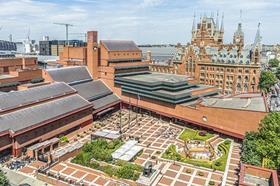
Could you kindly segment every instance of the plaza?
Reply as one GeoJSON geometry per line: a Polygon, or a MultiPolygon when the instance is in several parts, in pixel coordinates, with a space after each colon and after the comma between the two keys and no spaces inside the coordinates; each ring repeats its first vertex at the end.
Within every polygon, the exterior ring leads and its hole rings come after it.
{"type": "MultiPolygon", "coordinates": [[[[147,113],[142,112],[141,114],[129,109],[123,109],[108,114],[93,123],[84,131],[70,135],[68,143],[62,145],[55,149],[50,153],[62,156],[53,164],[47,165],[39,161],[34,161],[18,170],[25,174],[36,177],[54,185],[65,185],[69,184],[80,185],[137,185],[136,181],[125,179],[120,179],[114,176],[110,176],[102,171],[74,163],[71,160],[80,152],[83,145],[92,141],[91,135],[97,131],[108,130],[117,131],[121,134],[121,138],[124,143],[130,140],[137,140],[139,145],[144,150],[129,162],[144,167],[149,161],[153,167],[158,167],[159,173],[150,185],[159,185],[163,186],[172,185],[191,185],[195,186],[206,185],[219,185],[223,182],[227,185],[236,185],[238,180],[239,167],[240,161],[240,143],[232,141],[232,150],[228,155],[228,159],[225,171],[216,170],[183,162],[167,159],[162,157],[163,153],[167,150],[170,145],[174,145],[180,148],[184,148],[184,142],[179,138],[184,130],[205,130],[189,126],[183,126],[169,121],[165,118],[157,117],[147,113]],[[74,149],[73,152],[68,149],[74,149]],[[76,149],[73,147],[81,147],[76,149]]],[[[226,139],[226,138],[210,131],[213,145],[216,146],[226,139]]]]}

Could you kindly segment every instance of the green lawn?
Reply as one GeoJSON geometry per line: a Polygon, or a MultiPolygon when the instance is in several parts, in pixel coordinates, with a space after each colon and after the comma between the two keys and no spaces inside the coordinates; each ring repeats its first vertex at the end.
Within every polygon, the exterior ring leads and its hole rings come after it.
{"type": "Polygon", "coordinates": [[[185,129],[184,130],[179,137],[179,139],[184,140],[182,141],[191,140],[197,140],[206,141],[208,139],[212,138],[214,135],[207,132],[206,133],[204,136],[200,135],[199,134],[200,131],[199,130],[195,130],[187,128],[185,129]]]}
{"type": "Polygon", "coordinates": [[[188,158],[183,156],[179,153],[177,152],[176,147],[175,145],[170,145],[167,150],[166,150],[162,156],[162,158],[169,159],[186,163],[192,164],[192,165],[204,167],[213,169],[223,171],[225,170],[226,162],[227,162],[228,154],[231,142],[228,140],[226,140],[226,141],[219,145],[218,148],[222,153],[222,156],[216,160],[215,161],[201,160],[196,160],[188,158]]]}

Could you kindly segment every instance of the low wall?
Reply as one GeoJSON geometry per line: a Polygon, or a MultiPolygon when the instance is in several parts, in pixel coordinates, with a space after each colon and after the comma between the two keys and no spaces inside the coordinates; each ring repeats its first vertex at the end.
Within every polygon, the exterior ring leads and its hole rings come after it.
{"type": "Polygon", "coordinates": [[[44,174],[38,173],[37,175],[37,179],[38,179],[44,182],[48,183],[52,185],[56,186],[60,185],[58,186],[67,186],[70,184],[60,181],[62,180],[58,180],[54,178],[48,176],[44,174]]]}
{"type": "Polygon", "coordinates": [[[242,164],[241,167],[240,174],[239,185],[242,186],[250,186],[251,184],[244,183],[245,179],[245,174],[247,174],[258,177],[266,179],[269,179],[271,182],[271,186],[278,186],[279,184],[277,172],[276,170],[268,169],[251,165],[246,164],[242,164]]]}

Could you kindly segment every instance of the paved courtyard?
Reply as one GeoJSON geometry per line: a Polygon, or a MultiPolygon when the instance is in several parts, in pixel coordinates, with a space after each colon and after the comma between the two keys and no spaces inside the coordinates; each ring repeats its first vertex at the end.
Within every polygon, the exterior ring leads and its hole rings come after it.
{"type": "MultiPolygon", "coordinates": [[[[240,144],[234,142],[231,155],[229,153],[229,162],[227,172],[217,171],[180,162],[177,162],[161,158],[162,153],[167,149],[170,144],[174,144],[180,148],[184,146],[183,142],[178,137],[185,127],[168,122],[159,119],[151,116],[136,114],[127,110],[122,110],[122,120],[120,117],[119,112],[113,113],[112,115],[94,123],[91,129],[86,132],[81,133],[80,138],[76,135],[71,138],[69,143],[55,150],[58,152],[63,151],[78,144],[83,144],[91,140],[90,135],[93,132],[99,129],[122,130],[124,140],[132,139],[136,139],[139,141],[139,145],[144,148],[143,153],[134,160],[134,163],[144,166],[149,160],[154,165],[159,165],[160,173],[152,185],[167,186],[171,185],[178,186],[184,185],[193,186],[208,186],[210,182],[216,186],[220,185],[224,179],[227,186],[237,185],[239,171],[240,155],[240,144]],[[118,122],[122,121],[122,127],[118,122]],[[128,121],[130,117],[131,122],[128,121]]],[[[48,172],[53,177],[57,177],[69,183],[75,184],[94,185],[98,186],[105,185],[116,185],[125,184],[125,183],[112,178],[97,170],[70,163],[70,160],[66,160],[51,167],[48,172]]],[[[31,175],[35,175],[37,167],[44,166],[38,162],[34,162],[19,170],[24,173],[31,175]]],[[[218,135],[214,135],[209,142],[215,147],[216,147],[225,140],[218,135]]]]}
{"type": "MultiPolygon", "coordinates": [[[[167,122],[151,116],[144,115],[143,117],[138,118],[137,123],[133,122],[130,126],[132,126],[123,134],[127,138],[136,138],[140,140],[140,145],[144,147],[144,151],[140,156],[136,158],[135,163],[144,166],[149,161],[154,164],[160,164],[161,173],[154,185],[193,185],[191,186],[209,185],[210,180],[215,185],[221,184],[225,173],[221,171],[214,171],[214,170],[201,167],[197,167],[189,164],[165,160],[159,157],[162,154],[170,144],[174,144],[180,148],[184,145],[178,138],[184,127],[167,122]]],[[[226,185],[237,185],[240,159],[240,144],[234,142],[232,154],[229,154],[230,162],[226,180],[226,185]]],[[[211,142],[213,146],[217,146],[225,139],[223,139],[216,135],[211,142]]],[[[110,125],[103,127],[107,129],[112,129],[110,125]]]]}
{"type": "Polygon", "coordinates": [[[83,167],[79,165],[73,164],[67,161],[68,162],[62,162],[52,167],[48,172],[52,175],[61,179],[72,183],[73,184],[79,184],[99,186],[107,186],[125,184],[125,183],[110,178],[103,173],[99,171],[85,167],[83,167]]]}

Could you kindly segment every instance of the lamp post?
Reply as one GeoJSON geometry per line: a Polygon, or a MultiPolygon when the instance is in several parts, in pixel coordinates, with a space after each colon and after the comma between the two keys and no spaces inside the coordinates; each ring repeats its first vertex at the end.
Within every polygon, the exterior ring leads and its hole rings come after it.
{"type": "Polygon", "coordinates": [[[136,118],[136,123],[138,126],[138,114],[139,102],[138,104],[139,100],[139,94],[137,94],[137,105],[136,118]]]}
{"type": "Polygon", "coordinates": [[[121,126],[119,126],[120,130],[120,134],[122,134],[122,105],[120,103],[120,121],[119,125],[121,126]]]}
{"type": "Polygon", "coordinates": [[[129,96],[129,124],[128,129],[130,129],[130,118],[131,104],[131,100],[129,96]]]}

